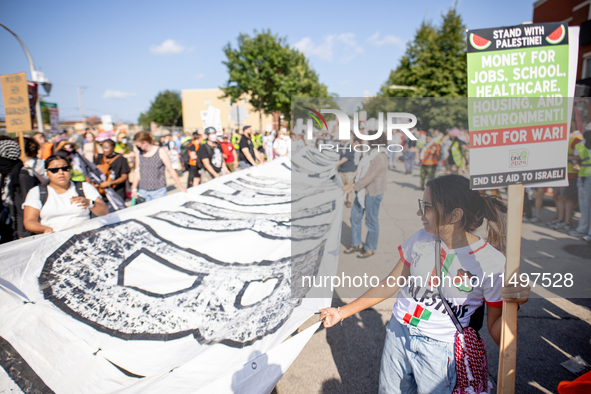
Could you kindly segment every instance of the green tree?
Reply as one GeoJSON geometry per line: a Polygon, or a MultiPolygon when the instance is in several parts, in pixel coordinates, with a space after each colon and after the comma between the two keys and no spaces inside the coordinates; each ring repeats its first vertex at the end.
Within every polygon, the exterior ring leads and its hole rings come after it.
{"type": "Polygon", "coordinates": [[[152,121],[160,125],[169,126],[182,126],[182,105],[180,93],[176,91],[165,90],[165,91],[159,93],[151,104],[147,113],[141,113],[138,122],[140,125],[149,127],[150,123],[152,121]]]}
{"type": "Polygon", "coordinates": [[[221,88],[225,94],[221,98],[230,98],[232,102],[236,102],[239,98],[247,97],[251,105],[258,110],[259,117],[259,128],[262,128],[262,115],[280,111],[284,116],[290,122],[291,98],[296,96],[315,97],[328,97],[327,87],[319,82],[317,74],[311,69],[307,60],[303,54],[287,45],[286,39],[272,34],[270,30],[259,32],[255,30],[254,37],[244,34],[240,34],[237,40],[237,46],[235,50],[230,43],[223,49],[227,59],[223,64],[227,67],[229,75],[227,83],[221,88]]]}
{"type": "Polygon", "coordinates": [[[148,113],[140,113],[140,115],[138,121],[138,125],[143,127],[144,130],[149,130],[150,128],[150,120],[147,114],[148,113]]]}
{"type": "Polygon", "coordinates": [[[467,93],[466,74],[467,67],[465,27],[460,16],[454,7],[445,14],[440,28],[425,20],[417,31],[415,37],[408,45],[405,53],[396,69],[391,72],[389,77],[378,93],[378,97],[465,97],[467,93]],[[390,89],[391,85],[407,86],[417,88],[414,90],[390,89]]]}

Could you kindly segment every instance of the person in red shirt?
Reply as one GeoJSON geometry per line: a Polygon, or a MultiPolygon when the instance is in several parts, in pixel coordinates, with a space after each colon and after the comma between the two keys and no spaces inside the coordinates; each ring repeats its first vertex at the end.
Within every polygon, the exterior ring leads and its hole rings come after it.
{"type": "Polygon", "coordinates": [[[230,142],[227,134],[224,134],[222,138],[221,147],[222,145],[223,156],[227,167],[230,172],[234,172],[234,148],[231,142],[230,142]]]}

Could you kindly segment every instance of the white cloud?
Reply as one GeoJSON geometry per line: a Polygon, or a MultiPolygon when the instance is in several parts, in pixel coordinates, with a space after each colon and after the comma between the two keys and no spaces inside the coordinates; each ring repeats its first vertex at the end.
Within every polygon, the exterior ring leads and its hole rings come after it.
{"type": "Polygon", "coordinates": [[[304,37],[293,46],[307,56],[315,56],[327,62],[332,62],[335,57],[335,52],[337,55],[340,63],[347,63],[357,56],[364,53],[364,50],[356,41],[354,33],[343,33],[326,36],[320,44],[316,45],[310,37],[304,37]]]}
{"type": "Polygon", "coordinates": [[[204,77],[204,74],[200,73],[202,74],[197,74],[195,75],[195,79],[200,79],[204,77]]]}
{"type": "Polygon", "coordinates": [[[373,46],[380,47],[386,45],[394,45],[398,47],[403,48],[405,43],[401,38],[390,35],[386,35],[380,39],[380,34],[381,33],[377,32],[366,40],[373,46]]]}
{"type": "Polygon", "coordinates": [[[172,39],[167,39],[162,44],[158,45],[154,45],[150,47],[150,52],[157,55],[164,55],[177,54],[182,53],[186,49],[180,44],[172,39]]]}
{"type": "Polygon", "coordinates": [[[107,89],[103,95],[103,99],[113,99],[111,98],[120,99],[124,99],[130,97],[136,96],[136,93],[119,91],[115,90],[107,89]]]}

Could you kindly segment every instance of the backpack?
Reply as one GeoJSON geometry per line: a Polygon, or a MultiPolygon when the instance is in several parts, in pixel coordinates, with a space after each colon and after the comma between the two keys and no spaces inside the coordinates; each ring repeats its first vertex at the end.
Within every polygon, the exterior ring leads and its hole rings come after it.
{"type": "MultiPolygon", "coordinates": [[[[41,184],[40,186],[39,184],[40,196],[41,205],[43,208],[43,205],[47,202],[48,196],[48,184],[41,184]]],[[[74,183],[76,189],[77,195],[81,197],[85,197],[85,194],[83,188],[83,183],[74,181],[73,183],[74,183]]]]}

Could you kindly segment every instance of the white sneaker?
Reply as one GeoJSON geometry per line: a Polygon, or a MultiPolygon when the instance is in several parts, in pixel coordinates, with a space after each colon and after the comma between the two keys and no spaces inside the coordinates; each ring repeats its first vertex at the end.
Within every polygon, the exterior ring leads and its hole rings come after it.
{"type": "Polygon", "coordinates": [[[579,232],[575,230],[570,232],[569,231],[569,235],[571,235],[571,236],[580,238],[586,235],[584,234],[579,232]]]}
{"type": "Polygon", "coordinates": [[[529,221],[531,223],[536,223],[540,222],[540,220],[537,216],[533,216],[529,221]]]}
{"type": "Polygon", "coordinates": [[[561,222],[560,221],[550,226],[552,228],[556,230],[559,230],[565,227],[567,223],[561,222]]]}
{"type": "Polygon", "coordinates": [[[591,236],[589,235],[585,235],[582,237],[582,241],[583,240],[587,242],[590,242],[591,240],[591,236]]]}
{"type": "Polygon", "coordinates": [[[552,221],[548,222],[546,222],[546,225],[550,227],[557,225],[557,224],[562,222],[557,219],[553,219],[552,221]]]}

